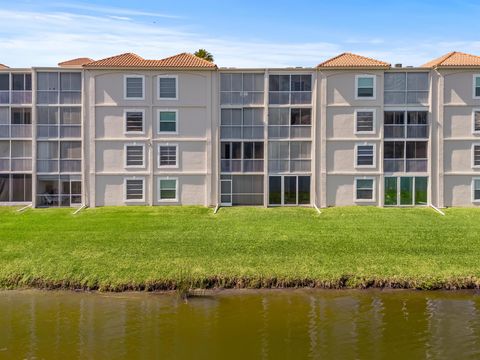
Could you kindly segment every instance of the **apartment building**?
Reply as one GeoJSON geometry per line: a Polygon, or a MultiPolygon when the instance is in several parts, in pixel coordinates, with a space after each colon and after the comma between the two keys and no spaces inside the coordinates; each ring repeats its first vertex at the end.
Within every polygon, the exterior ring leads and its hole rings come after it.
{"type": "Polygon", "coordinates": [[[148,60],[129,53],[95,61],[88,58],[73,59],[49,68],[14,69],[0,65],[0,204],[31,204],[35,207],[75,206],[162,205],[342,206],[350,205],[399,206],[477,206],[480,201],[480,56],[452,52],[418,67],[396,65],[350,53],[341,54],[310,68],[219,68],[214,64],[185,53],[158,60],[148,60]]]}

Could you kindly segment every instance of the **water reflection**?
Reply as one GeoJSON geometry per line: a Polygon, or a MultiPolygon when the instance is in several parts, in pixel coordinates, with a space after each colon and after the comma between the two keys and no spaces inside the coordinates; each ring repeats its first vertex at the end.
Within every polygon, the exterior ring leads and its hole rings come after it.
{"type": "Polygon", "coordinates": [[[165,359],[301,359],[305,358],[320,359],[476,359],[480,357],[480,328],[479,297],[471,292],[354,291],[274,290],[257,292],[252,291],[220,292],[210,296],[195,298],[185,303],[175,296],[162,294],[97,294],[25,291],[0,292],[0,358],[20,358],[73,359],[77,358],[110,359],[160,358],[165,359]]]}

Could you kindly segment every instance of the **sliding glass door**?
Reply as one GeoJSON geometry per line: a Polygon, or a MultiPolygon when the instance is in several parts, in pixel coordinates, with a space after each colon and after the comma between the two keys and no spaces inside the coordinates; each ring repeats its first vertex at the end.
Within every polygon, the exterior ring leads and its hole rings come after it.
{"type": "Polygon", "coordinates": [[[428,177],[385,177],[384,184],[384,206],[423,206],[428,204],[428,177]]]}
{"type": "Polygon", "coordinates": [[[283,205],[287,206],[304,205],[310,205],[310,176],[285,175],[269,176],[269,205],[275,206],[279,206],[283,205]]]}

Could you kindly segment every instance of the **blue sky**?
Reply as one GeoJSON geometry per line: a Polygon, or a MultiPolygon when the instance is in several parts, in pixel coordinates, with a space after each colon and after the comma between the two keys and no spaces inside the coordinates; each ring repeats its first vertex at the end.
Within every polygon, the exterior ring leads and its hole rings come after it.
{"type": "Polygon", "coordinates": [[[212,52],[218,65],[228,67],[255,67],[312,66],[345,50],[391,62],[415,66],[453,50],[480,54],[480,24],[478,20],[480,2],[472,0],[432,1],[408,0],[386,1],[283,1],[263,1],[259,0],[225,1],[204,0],[200,1],[161,0],[151,1],[87,1],[0,0],[0,62],[12,66],[52,66],[63,60],[86,56],[97,59],[125,52],[134,52],[145,58],[161,58],[185,51],[192,52],[201,47],[212,52]]]}

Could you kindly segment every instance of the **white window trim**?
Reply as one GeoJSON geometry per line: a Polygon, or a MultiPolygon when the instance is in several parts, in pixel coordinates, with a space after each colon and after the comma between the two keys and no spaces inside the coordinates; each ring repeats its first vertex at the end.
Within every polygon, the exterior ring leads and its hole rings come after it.
{"type": "Polygon", "coordinates": [[[178,109],[158,109],[157,112],[157,134],[169,134],[174,135],[178,134],[179,124],[179,114],[178,109]],[[174,132],[164,131],[160,131],[160,113],[162,112],[175,112],[176,124],[176,131],[174,132]]]}
{"type": "Polygon", "coordinates": [[[473,143],[471,149],[471,155],[472,161],[471,159],[472,168],[477,169],[479,169],[480,167],[480,165],[475,165],[475,155],[474,157],[475,148],[476,146],[480,147],[480,143],[473,143]]]}
{"type": "Polygon", "coordinates": [[[354,202],[367,203],[377,202],[376,201],[376,179],[377,178],[373,177],[363,176],[365,177],[355,177],[354,180],[354,185],[355,183],[353,196],[354,198],[354,202]],[[370,199],[358,199],[357,196],[357,181],[360,180],[371,180],[373,181],[372,186],[372,198],[370,199]]]}
{"type": "Polygon", "coordinates": [[[480,135],[480,130],[475,130],[475,114],[476,112],[480,112],[480,108],[473,108],[472,111],[472,134],[476,135],[480,135]]]}
{"type": "Polygon", "coordinates": [[[144,100],[145,98],[145,76],[143,75],[124,75],[124,100],[144,100]],[[127,79],[129,78],[141,78],[142,80],[142,97],[127,97],[127,79]]]}
{"type": "Polygon", "coordinates": [[[145,144],[143,143],[139,143],[133,142],[135,143],[128,143],[124,144],[124,165],[126,169],[137,169],[144,168],[146,167],[145,154],[145,144]],[[142,148],[142,165],[127,165],[127,147],[129,147],[130,146],[141,146],[142,148]]]}
{"type": "Polygon", "coordinates": [[[180,201],[177,199],[179,198],[178,193],[178,184],[179,182],[177,177],[170,177],[166,176],[168,177],[159,177],[157,180],[158,189],[157,187],[158,198],[158,202],[176,202],[180,201]],[[174,180],[176,181],[175,192],[175,199],[161,199],[161,189],[160,184],[161,180],[174,180]]]}
{"type": "Polygon", "coordinates": [[[367,109],[355,109],[354,114],[354,134],[375,134],[376,132],[376,109],[372,109],[371,108],[367,109]],[[372,131],[358,131],[357,128],[357,118],[358,112],[372,112],[373,114],[373,124],[372,131]]]}
{"type": "Polygon", "coordinates": [[[159,75],[157,78],[157,99],[161,101],[167,101],[174,100],[178,100],[178,95],[179,91],[178,86],[178,75],[159,75]],[[175,96],[174,98],[170,98],[160,97],[160,79],[162,79],[163,78],[174,78],[175,80],[175,96]]]}
{"type": "Polygon", "coordinates": [[[124,202],[129,203],[136,203],[145,202],[145,179],[146,178],[142,177],[132,176],[134,177],[125,177],[124,180],[123,192],[124,202]],[[141,180],[142,182],[142,198],[140,199],[127,199],[127,180],[141,180]]]}
{"type": "Polygon", "coordinates": [[[124,109],[124,134],[127,135],[136,135],[145,134],[145,110],[143,109],[124,109]],[[143,131],[139,132],[140,131],[127,131],[127,113],[130,112],[141,112],[142,114],[142,127],[143,131]]]}
{"type": "Polygon", "coordinates": [[[475,181],[480,181],[480,177],[474,177],[472,178],[471,187],[471,195],[472,203],[480,203],[480,199],[475,199],[475,181]]]}
{"type": "Polygon", "coordinates": [[[362,74],[364,75],[356,75],[355,78],[355,100],[376,100],[376,75],[366,74],[362,74]],[[371,97],[359,97],[358,94],[358,82],[359,78],[372,78],[373,80],[373,96],[371,97]]]}
{"type": "Polygon", "coordinates": [[[358,168],[362,169],[369,168],[376,168],[376,144],[372,143],[359,143],[355,144],[354,166],[354,168],[358,168]],[[372,146],[373,148],[373,164],[371,165],[357,165],[358,147],[359,146],[372,146]]]}
{"type": "Polygon", "coordinates": [[[161,169],[166,168],[178,168],[179,166],[179,148],[178,144],[166,143],[159,143],[157,147],[157,167],[161,169]],[[163,146],[174,146],[176,149],[176,156],[175,160],[176,164],[174,165],[160,165],[160,147],[163,146]]]}
{"type": "Polygon", "coordinates": [[[480,74],[474,74],[472,80],[472,98],[475,99],[480,99],[480,96],[476,96],[475,94],[476,84],[476,78],[480,78],[480,74]]]}

